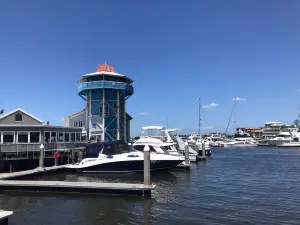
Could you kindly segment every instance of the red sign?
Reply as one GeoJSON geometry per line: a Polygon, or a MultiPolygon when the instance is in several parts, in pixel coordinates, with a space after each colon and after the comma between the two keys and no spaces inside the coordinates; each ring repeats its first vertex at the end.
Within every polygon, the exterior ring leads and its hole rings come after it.
{"type": "Polygon", "coordinates": [[[113,66],[106,64],[98,64],[97,72],[102,72],[103,71],[110,72],[114,72],[114,66],[113,66]]]}

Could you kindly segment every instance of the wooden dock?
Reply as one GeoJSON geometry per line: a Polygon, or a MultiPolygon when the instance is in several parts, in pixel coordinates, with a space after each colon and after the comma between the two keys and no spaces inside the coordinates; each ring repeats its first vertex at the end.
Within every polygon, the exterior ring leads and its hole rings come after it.
{"type": "Polygon", "coordinates": [[[0,210],[0,224],[3,225],[7,225],[8,223],[8,217],[12,215],[13,213],[12,211],[8,211],[0,210]]]}
{"type": "Polygon", "coordinates": [[[66,165],[47,167],[42,168],[40,167],[30,170],[10,173],[0,174],[0,190],[4,191],[8,191],[47,192],[54,192],[77,193],[88,193],[119,194],[130,194],[150,196],[152,191],[155,187],[155,185],[151,185],[124,183],[83,182],[54,181],[23,180],[21,180],[23,176],[27,176],[44,173],[57,170],[64,169],[66,165]]]}
{"type": "Polygon", "coordinates": [[[0,190],[5,191],[27,191],[31,192],[35,191],[40,192],[54,192],[77,193],[93,193],[116,194],[124,194],[147,195],[151,195],[151,191],[155,188],[155,185],[134,184],[124,183],[117,183],[83,182],[78,182],[56,181],[32,181],[10,180],[0,180],[0,190]]]}
{"type": "Polygon", "coordinates": [[[31,175],[38,174],[42,173],[47,172],[58,170],[64,169],[65,167],[65,165],[59,165],[61,166],[44,167],[45,168],[38,167],[34,169],[30,170],[15,172],[9,173],[5,173],[1,174],[0,172],[0,180],[9,179],[14,179],[18,177],[28,176],[31,175]]]}

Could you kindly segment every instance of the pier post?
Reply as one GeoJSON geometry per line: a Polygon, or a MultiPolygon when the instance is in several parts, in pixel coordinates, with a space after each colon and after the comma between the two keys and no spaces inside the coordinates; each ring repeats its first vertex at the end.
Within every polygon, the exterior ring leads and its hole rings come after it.
{"type": "Polygon", "coordinates": [[[144,148],[144,185],[150,185],[151,180],[150,173],[150,149],[148,145],[147,144],[144,148]]]}
{"type": "Polygon", "coordinates": [[[187,166],[189,163],[189,155],[188,144],[186,141],[184,145],[185,145],[185,162],[187,166]]]}
{"type": "Polygon", "coordinates": [[[40,156],[39,163],[39,167],[42,167],[43,169],[44,165],[44,156],[45,158],[44,151],[44,146],[42,143],[40,146],[40,156]]]}

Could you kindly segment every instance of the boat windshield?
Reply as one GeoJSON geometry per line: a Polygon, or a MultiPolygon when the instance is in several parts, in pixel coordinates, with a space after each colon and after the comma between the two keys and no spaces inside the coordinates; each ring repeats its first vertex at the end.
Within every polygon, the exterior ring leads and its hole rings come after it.
{"type": "Polygon", "coordinates": [[[166,134],[164,129],[145,129],[147,130],[142,130],[141,135],[141,137],[151,137],[160,139],[164,141],[167,139],[166,134]]]}
{"type": "Polygon", "coordinates": [[[114,143],[109,143],[105,145],[103,151],[102,149],[102,154],[109,155],[113,155],[120,154],[124,153],[135,152],[136,150],[129,146],[127,143],[123,142],[112,142],[114,143]]]}

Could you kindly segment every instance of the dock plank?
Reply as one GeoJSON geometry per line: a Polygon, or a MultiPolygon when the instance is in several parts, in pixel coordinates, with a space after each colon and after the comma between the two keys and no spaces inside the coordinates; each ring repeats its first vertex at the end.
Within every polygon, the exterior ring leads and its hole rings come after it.
{"type": "Polygon", "coordinates": [[[59,165],[61,166],[44,167],[45,168],[38,167],[34,169],[30,170],[16,172],[0,174],[0,180],[5,179],[10,179],[24,176],[36,174],[44,172],[51,171],[59,170],[65,168],[65,165],[59,165]]]}
{"type": "Polygon", "coordinates": [[[145,194],[149,195],[156,185],[133,184],[129,183],[116,183],[82,182],[55,181],[32,181],[10,180],[0,180],[0,189],[6,191],[28,191],[51,192],[66,192],[73,193],[71,192],[80,193],[99,193],[122,194],[145,194]]]}

